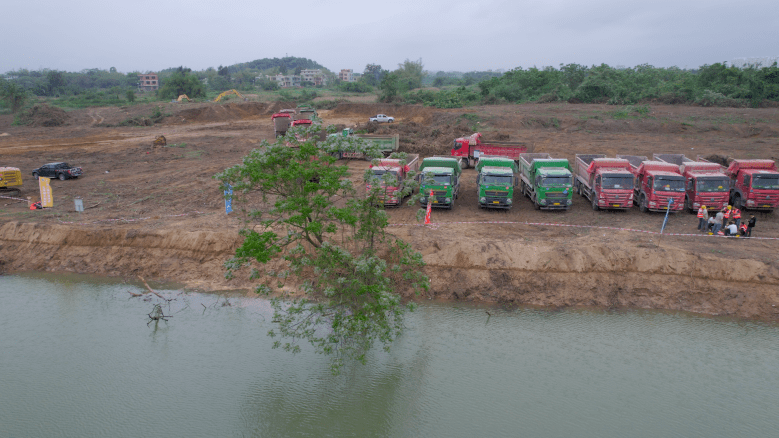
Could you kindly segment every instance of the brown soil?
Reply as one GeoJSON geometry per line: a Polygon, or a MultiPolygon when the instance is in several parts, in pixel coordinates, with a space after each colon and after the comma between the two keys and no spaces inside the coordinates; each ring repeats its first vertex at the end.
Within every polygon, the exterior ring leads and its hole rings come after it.
{"type": "MultiPolygon", "coordinates": [[[[203,290],[250,289],[252,283],[243,278],[226,281],[222,265],[239,243],[237,218],[225,216],[223,202],[214,174],[238,162],[263,140],[274,138],[270,115],[286,104],[249,102],[222,104],[169,103],[118,108],[100,108],[67,112],[67,126],[11,126],[12,116],[0,116],[0,135],[1,166],[21,167],[25,178],[22,196],[39,197],[37,186],[30,173],[45,162],[64,161],[84,168],[84,175],[76,180],[52,181],[55,208],[30,212],[26,203],[0,197],[0,272],[63,271],[180,281],[203,290]],[[116,127],[121,121],[151,115],[158,105],[167,117],[154,126],[116,127]],[[154,150],[150,147],[157,135],[165,135],[169,145],[154,150]],[[83,197],[86,212],[73,212],[73,197],[83,197]]],[[[593,212],[584,199],[575,197],[572,210],[564,213],[535,211],[527,199],[515,196],[515,208],[507,212],[478,209],[473,168],[464,173],[462,195],[453,211],[433,211],[434,228],[421,226],[414,219],[417,207],[405,206],[390,210],[393,232],[409,241],[424,255],[433,287],[428,298],[485,302],[507,305],[630,307],[671,309],[770,320],[779,320],[779,241],[685,236],[660,236],[630,231],[528,224],[543,223],[659,231],[664,215],[637,212],[593,212]]],[[[779,158],[779,110],[652,105],[648,117],[615,119],[616,107],[600,105],[542,104],[495,106],[450,110],[353,102],[320,113],[325,122],[401,135],[401,150],[427,155],[448,154],[453,138],[480,130],[488,138],[524,142],[530,150],[573,159],[575,153],[636,154],[668,153],[743,158],[779,158]],[[383,112],[397,117],[394,124],[366,125],[369,116],[383,112]]],[[[779,237],[776,214],[757,213],[756,237],[779,237]]],[[[670,218],[667,232],[695,233],[697,218],[682,212],[670,218]]],[[[369,164],[353,160],[349,164],[356,179],[369,164]]]]}

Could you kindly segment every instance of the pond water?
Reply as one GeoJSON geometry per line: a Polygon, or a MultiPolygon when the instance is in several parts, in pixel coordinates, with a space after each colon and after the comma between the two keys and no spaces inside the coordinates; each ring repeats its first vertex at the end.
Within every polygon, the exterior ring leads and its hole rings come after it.
{"type": "Polygon", "coordinates": [[[779,436],[779,326],[702,317],[685,314],[642,311],[611,313],[589,310],[544,311],[531,309],[505,310],[480,308],[443,304],[423,305],[407,318],[407,331],[388,354],[377,348],[365,365],[348,366],[340,376],[331,376],[327,358],[305,349],[297,356],[271,349],[269,307],[265,300],[159,290],[175,299],[165,313],[174,315],[167,324],[146,326],[153,302],[131,297],[126,291],[142,292],[140,287],[87,277],[36,275],[0,276],[0,437],[283,437],[287,436],[596,437],[690,437],[779,436]]]}

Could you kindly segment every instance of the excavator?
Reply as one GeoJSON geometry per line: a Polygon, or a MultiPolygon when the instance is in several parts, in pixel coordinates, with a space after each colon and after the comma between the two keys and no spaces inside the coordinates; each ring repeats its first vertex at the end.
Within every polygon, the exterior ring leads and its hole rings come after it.
{"type": "Polygon", "coordinates": [[[244,96],[236,90],[235,89],[231,89],[221,93],[215,98],[214,102],[219,102],[222,98],[223,97],[229,94],[234,94],[240,98],[245,100],[244,96]]]}
{"type": "Polygon", "coordinates": [[[19,168],[11,167],[0,167],[0,196],[6,195],[11,196],[18,196],[21,194],[22,178],[21,172],[19,168]]]}
{"type": "Polygon", "coordinates": [[[185,99],[189,102],[190,102],[194,101],[185,94],[178,95],[177,102],[182,102],[183,99],[185,99]]]}

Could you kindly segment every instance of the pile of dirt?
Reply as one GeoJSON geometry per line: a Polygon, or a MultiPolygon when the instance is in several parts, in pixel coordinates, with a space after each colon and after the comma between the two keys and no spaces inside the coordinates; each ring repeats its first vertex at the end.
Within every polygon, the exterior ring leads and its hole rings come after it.
{"type": "Polygon", "coordinates": [[[705,159],[709,161],[717,163],[723,166],[728,167],[729,163],[732,159],[726,156],[724,156],[716,154],[711,154],[713,155],[706,156],[705,159]]]}
{"type": "MultiPolygon", "coordinates": [[[[370,122],[357,126],[356,130],[363,130],[369,133],[380,134],[400,134],[400,151],[410,153],[417,153],[424,156],[437,155],[449,155],[453,141],[457,138],[470,135],[480,130],[480,125],[476,124],[472,118],[467,117],[468,113],[459,113],[451,112],[436,114],[430,118],[429,123],[424,124],[411,121],[405,121],[401,123],[385,124],[370,122]]],[[[511,139],[509,134],[504,132],[484,132],[485,137],[491,140],[506,141],[511,139]]]]}
{"type": "Polygon", "coordinates": [[[348,117],[361,118],[367,122],[369,118],[377,114],[386,114],[394,117],[399,122],[401,121],[406,122],[411,121],[421,124],[431,124],[432,119],[442,111],[419,105],[368,104],[358,103],[341,103],[330,112],[331,116],[342,118],[348,117]]]}
{"type": "Polygon", "coordinates": [[[175,119],[184,119],[189,122],[201,123],[230,121],[235,120],[248,119],[266,115],[268,105],[260,102],[244,102],[246,103],[208,104],[193,108],[187,108],[177,113],[175,119]]]}
{"type": "Polygon", "coordinates": [[[69,118],[68,114],[64,110],[44,104],[37,104],[22,112],[19,117],[21,124],[36,127],[53,127],[66,125],[69,118]]]}

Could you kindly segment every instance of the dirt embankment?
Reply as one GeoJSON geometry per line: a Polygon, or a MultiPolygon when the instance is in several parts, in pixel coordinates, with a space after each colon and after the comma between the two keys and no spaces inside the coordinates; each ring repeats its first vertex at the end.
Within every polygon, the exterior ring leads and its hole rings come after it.
{"type": "MultiPolygon", "coordinates": [[[[447,240],[452,228],[434,230],[418,227],[395,231],[410,241],[423,253],[432,285],[426,297],[410,297],[483,302],[506,305],[532,305],[546,307],[589,306],[620,308],[668,309],[769,320],[779,320],[779,265],[753,260],[736,260],[680,250],[674,247],[642,244],[624,245],[630,236],[624,232],[609,243],[593,237],[573,239],[563,243],[554,238],[500,239],[480,237],[469,239],[447,240]]],[[[251,289],[253,284],[243,276],[225,281],[223,263],[231,257],[240,240],[235,231],[213,231],[90,229],[11,222],[0,227],[0,268],[7,271],[63,271],[133,278],[139,275],[148,278],[183,280],[189,287],[204,290],[251,289]]],[[[508,232],[531,236],[533,230],[517,225],[508,232]]]]}
{"type": "MultiPolygon", "coordinates": [[[[0,198],[0,272],[61,271],[177,281],[202,290],[251,289],[252,283],[244,278],[225,281],[223,264],[238,246],[239,221],[224,214],[223,195],[213,175],[241,161],[261,140],[274,138],[270,115],[289,104],[244,102],[240,103],[159,104],[118,108],[96,108],[68,112],[66,126],[11,126],[12,116],[0,116],[0,154],[3,165],[19,166],[24,176],[23,196],[40,196],[30,172],[45,162],[64,161],[84,168],[84,175],[74,180],[52,181],[55,208],[30,212],[25,202],[0,198]],[[158,109],[168,116],[152,127],[121,127],[115,125],[131,117],[147,116],[158,109]],[[166,135],[168,147],[153,149],[149,147],[156,135],[166,135]],[[87,209],[82,213],[73,212],[73,197],[81,197],[87,209]]],[[[561,214],[534,210],[528,200],[516,194],[512,211],[479,210],[474,169],[463,172],[461,194],[454,210],[432,213],[438,228],[419,227],[414,220],[417,207],[409,206],[388,210],[393,232],[408,241],[424,255],[432,285],[429,298],[513,305],[626,307],[671,309],[770,320],[779,320],[779,264],[776,241],[675,236],[659,239],[647,234],[532,225],[526,223],[553,223],[571,226],[588,225],[659,231],[663,215],[629,212],[594,212],[585,198],[574,197],[572,210],[561,214]]],[[[454,138],[481,130],[486,138],[523,142],[531,150],[572,159],[575,153],[635,154],[680,153],[745,158],[779,158],[779,114],[776,109],[712,108],[654,105],[647,115],[619,114],[620,108],[604,105],[511,105],[445,110],[422,107],[350,103],[320,113],[325,122],[401,135],[401,151],[431,155],[448,153],[454,138]],[[396,116],[396,124],[366,125],[367,119],[378,112],[396,116]]],[[[756,237],[779,237],[776,214],[757,213],[756,237]]],[[[694,233],[697,221],[694,215],[676,214],[668,221],[667,233],[694,233]]],[[[349,161],[353,175],[361,175],[369,163],[349,161]]]]}

